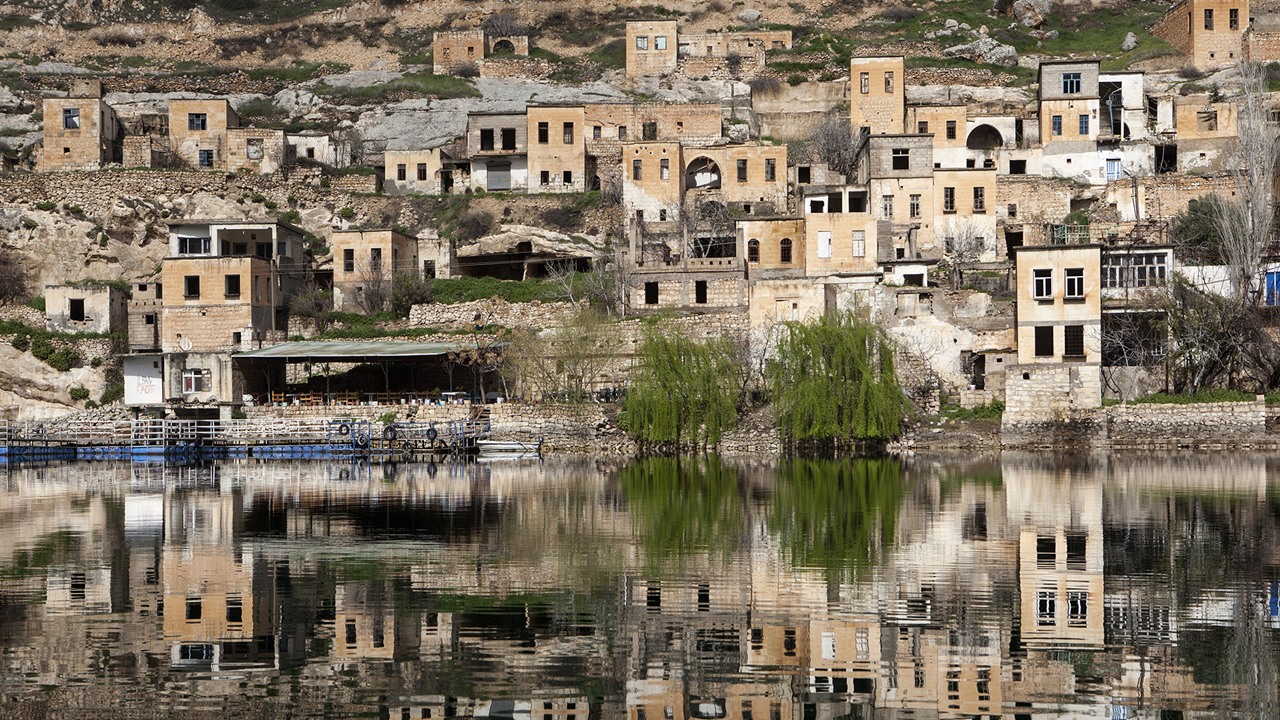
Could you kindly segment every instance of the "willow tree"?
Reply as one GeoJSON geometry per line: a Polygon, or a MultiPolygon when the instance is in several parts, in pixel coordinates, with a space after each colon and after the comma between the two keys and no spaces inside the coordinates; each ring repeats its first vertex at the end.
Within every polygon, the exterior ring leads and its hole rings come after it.
{"type": "Polygon", "coordinates": [[[630,386],[621,417],[621,427],[642,443],[653,445],[674,445],[676,449],[717,444],[724,431],[737,424],[737,402],[740,391],[734,345],[725,338],[701,342],[677,334],[653,331],[646,336],[640,349],[640,366],[630,386]]]}
{"type": "Polygon", "coordinates": [[[901,394],[895,375],[892,348],[875,326],[860,321],[850,313],[840,313],[814,322],[787,324],[779,340],[776,359],[769,371],[771,392],[782,437],[788,444],[839,445],[851,442],[880,441],[898,436],[902,405],[901,394]]]}

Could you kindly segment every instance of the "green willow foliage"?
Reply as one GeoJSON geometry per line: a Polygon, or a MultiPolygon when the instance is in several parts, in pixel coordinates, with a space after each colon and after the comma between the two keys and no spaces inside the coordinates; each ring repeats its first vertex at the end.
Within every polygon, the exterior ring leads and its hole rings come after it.
{"type": "Polygon", "coordinates": [[[901,413],[901,393],[896,381],[892,348],[874,327],[858,320],[849,312],[810,323],[788,323],[779,341],[776,361],[771,366],[768,374],[780,432],[787,443],[824,444],[887,439],[898,436],[901,413]]]}
{"type": "Polygon", "coordinates": [[[646,336],[640,351],[640,368],[629,389],[620,420],[621,427],[644,444],[672,444],[678,448],[717,444],[724,431],[736,425],[738,419],[736,405],[740,388],[735,381],[738,371],[734,348],[728,340],[723,338],[703,343],[676,334],[654,331],[646,336]]]}
{"type": "Polygon", "coordinates": [[[655,456],[634,461],[619,471],[619,480],[650,570],[661,573],[673,560],[678,561],[693,553],[719,552],[727,559],[742,543],[746,513],[741,478],[736,470],[723,464],[715,455],[702,458],[655,456]]]}
{"type": "Polygon", "coordinates": [[[892,545],[904,494],[899,463],[891,459],[861,459],[844,461],[798,459],[784,462],[779,468],[769,526],[795,566],[820,568],[841,576],[857,574],[880,560],[886,548],[892,545]]]}

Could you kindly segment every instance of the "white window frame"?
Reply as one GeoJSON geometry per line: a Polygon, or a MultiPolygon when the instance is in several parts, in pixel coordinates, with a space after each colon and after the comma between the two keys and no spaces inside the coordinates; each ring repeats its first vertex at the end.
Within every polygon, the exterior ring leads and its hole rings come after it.
{"type": "Polygon", "coordinates": [[[1041,268],[1032,270],[1033,284],[1032,288],[1034,300],[1051,300],[1053,297],[1053,284],[1052,269],[1041,268]]]}
{"type": "Polygon", "coordinates": [[[817,237],[818,241],[817,256],[820,258],[830,258],[832,254],[832,233],[829,231],[818,231],[817,237]]]}
{"type": "Polygon", "coordinates": [[[77,130],[81,129],[81,116],[79,108],[63,108],[63,129],[70,130],[77,130]]]}
{"type": "Polygon", "coordinates": [[[184,369],[182,374],[183,390],[183,394],[190,394],[208,392],[210,383],[211,373],[208,369],[196,368],[184,369]]]}
{"type": "Polygon", "coordinates": [[[635,45],[636,50],[647,51],[649,46],[649,40],[648,36],[636,36],[635,45]]]}
{"type": "Polygon", "coordinates": [[[666,36],[662,35],[654,36],[654,49],[659,51],[666,50],[667,46],[667,40],[666,36]]]}
{"type": "Polygon", "coordinates": [[[1069,268],[1065,270],[1064,293],[1064,299],[1083,299],[1085,296],[1084,281],[1084,268],[1069,268]]]}
{"type": "Polygon", "coordinates": [[[864,230],[854,230],[851,236],[852,252],[852,256],[860,258],[866,256],[866,234],[864,230]]]}

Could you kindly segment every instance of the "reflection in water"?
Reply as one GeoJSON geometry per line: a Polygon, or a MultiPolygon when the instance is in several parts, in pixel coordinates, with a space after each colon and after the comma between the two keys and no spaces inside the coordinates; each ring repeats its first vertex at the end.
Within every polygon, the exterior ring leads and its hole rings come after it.
{"type": "Polygon", "coordinates": [[[784,462],[775,467],[702,459],[650,458],[617,468],[585,461],[435,467],[238,463],[189,468],[97,464],[5,468],[0,481],[0,699],[5,717],[62,717],[81,708],[111,708],[103,717],[136,718],[180,715],[571,718],[1056,718],[1275,718],[1280,625],[1280,494],[1264,457],[1051,457],[1006,454],[998,461],[964,458],[784,462]]]}

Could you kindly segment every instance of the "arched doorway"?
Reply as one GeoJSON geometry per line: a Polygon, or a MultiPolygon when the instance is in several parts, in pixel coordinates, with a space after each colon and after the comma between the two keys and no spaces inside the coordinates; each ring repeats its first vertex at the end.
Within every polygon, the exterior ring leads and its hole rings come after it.
{"type": "Polygon", "coordinates": [[[507,54],[515,54],[515,49],[514,45],[510,40],[502,39],[494,43],[492,49],[492,53],[496,55],[507,54]]]}
{"type": "Polygon", "coordinates": [[[966,142],[967,149],[974,150],[992,150],[1001,148],[1004,144],[1003,138],[1000,132],[995,128],[988,124],[982,124],[975,128],[969,135],[966,142]]]}
{"type": "Polygon", "coordinates": [[[721,173],[717,164],[712,160],[704,156],[696,158],[686,165],[685,178],[685,186],[689,189],[713,189],[721,187],[721,173]]]}

